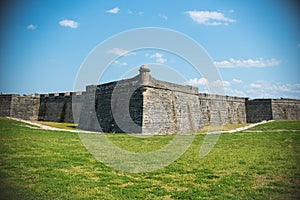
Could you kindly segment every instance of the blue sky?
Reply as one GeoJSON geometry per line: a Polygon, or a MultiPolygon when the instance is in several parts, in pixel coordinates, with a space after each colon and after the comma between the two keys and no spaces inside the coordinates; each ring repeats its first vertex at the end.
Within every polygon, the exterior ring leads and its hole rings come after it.
{"type": "MultiPolygon", "coordinates": [[[[0,71],[0,93],[18,93],[22,94],[72,91],[75,79],[81,65],[90,52],[100,43],[112,36],[131,29],[147,27],[157,27],[171,29],[185,34],[201,45],[207,52],[215,64],[221,76],[219,83],[223,84],[226,94],[255,98],[282,97],[300,98],[300,34],[298,5],[292,1],[262,0],[246,1],[224,0],[216,1],[212,0],[206,1],[193,0],[189,1],[168,0],[162,1],[134,1],[74,0],[70,1],[54,0],[28,0],[20,1],[12,0],[1,4],[0,71]]],[[[132,52],[130,56],[123,56],[114,62],[99,82],[105,82],[120,79],[143,63],[152,63],[158,66],[163,65],[169,66],[182,75],[185,82],[199,87],[201,92],[205,92],[206,79],[193,71],[185,61],[167,52],[155,49],[147,49],[136,52],[132,52]]],[[[110,51],[120,56],[127,50],[116,47],[110,51]]]]}

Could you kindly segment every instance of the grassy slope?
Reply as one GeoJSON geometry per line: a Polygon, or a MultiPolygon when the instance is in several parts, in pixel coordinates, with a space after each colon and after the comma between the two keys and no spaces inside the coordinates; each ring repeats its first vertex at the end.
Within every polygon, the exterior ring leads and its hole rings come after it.
{"type": "Polygon", "coordinates": [[[251,130],[268,130],[266,131],[275,130],[280,130],[284,129],[293,130],[300,130],[300,121],[294,121],[278,120],[280,121],[276,121],[276,123],[270,123],[256,126],[250,129],[251,130]]]}
{"type": "MultiPolygon", "coordinates": [[[[300,132],[249,133],[245,132],[232,134],[223,134],[210,154],[203,159],[198,158],[199,151],[204,135],[197,135],[193,143],[186,153],[179,159],[166,168],[150,173],[133,174],[116,171],[98,162],[87,152],[76,133],[38,130],[31,129],[21,126],[21,123],[6,119],[0,119],[0,126],[1,141],[0,146],[0,158],[1,162],[0,171],[0,193],[2,198],[11,199],[116,199],[150,198],[165,199],[171,198],[178,199],[274,199],[297,199],[300,191],[299,185],[300,173],[299,165],[300,151],[300,132]]],[[[139,151],[141,145],[145,149],[153,150],[155,146],[162,146],[170,140],[173,136],[159,136],[147,138],[140,138],[116,134],[108,137],[121,147],[131,148],[131,151],[139,151]]],[[[271,129],[300,129],[300,122],[274,122],[271,129]]],[[[265,125],[259,128],[264,131],[265,125]]]]}

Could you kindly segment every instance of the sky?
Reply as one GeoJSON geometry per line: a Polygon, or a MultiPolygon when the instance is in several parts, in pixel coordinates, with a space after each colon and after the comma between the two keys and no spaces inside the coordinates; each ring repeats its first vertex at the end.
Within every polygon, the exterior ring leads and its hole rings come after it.
{"type": "MultiPolygon", "coordinates": [[[[155,27],[173,30],[190,38],[202,47],[215,65],[220,75],[220,80],[209,84],[222,84],[226,95],[255,98],[300,98],[300,25],[299,21],[300,15],[296,1],[262,0],[247,0],[243,1],[233,0],[192,0],[188,1],[170,0],[159,1],[133,0],[114,1],[96,0],[7,0],[1,1],[0,16],[0,92],[23,94],[65,92],[74,90],[74,83],[82,65],[94,49],[110,38],[126,31],[148,27],[155,27]]],[[[178,83],[191,85],[199,87],[199,92],[209,92],[205,86],[209,83],[206,77],[194,70],[190,63],[179,56],[167,51],[159,49],[142,49],[131,52],[116,45],[105,53],[120,56],[112,62],[97,83],[102,83],[118,80],[138,73],[138,67],[143,64],[149,64],[154,76],[167,81],[176,82],[175,76],[181,77],[178,83]],[[168,67],[171,73],[165,72],[159,73],[160,69],[168,67]]]]}

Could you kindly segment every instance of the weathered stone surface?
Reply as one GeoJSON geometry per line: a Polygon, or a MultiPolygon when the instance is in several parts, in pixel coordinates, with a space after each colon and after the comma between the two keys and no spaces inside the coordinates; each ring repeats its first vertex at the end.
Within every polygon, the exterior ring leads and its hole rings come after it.
{"type": "Polygon", "coordinates": [[[273,119],[272,114],[272,106],[271,104],[272,100],[270,99],[253,99],[255,100],[250,100],[246,101],[247,118],[247,122],[250,123],[254,123],[259,122],[265,120],[271,120],[273,119]]]}
{"type": "Polygon", "coordinates": [[[7,116],[11,116],[11,106],[12,98],[13,94],[1,94],[0,97],[0,116],[3,117],[7,116]]]}
{"type": "Polygon", "coordinates": [[[142,109],[143,105],[142,96],[142,92],[139,83],[139,76],[130,79],[99,85],[95,85],[93,89],[89,89],[87,95],[86,93],[82,111],[80,115],[79,124],[79,128],[90,130],[95,130],[105,132],[117,132],[142,133],[142,109]],[[91,126],[91,120],[93,123],[91,126]]]}
{"type": "Polygon", "coordinates": [[[300,120],[300,104],[299,100],[293,99],[287,99],[284,98],[280,99],[272,99],[272,116],[274,120],[281,120],[279,119],[288,120],[300,120]]]}
{"type": "Polygon", "coordinates": [[[200,101],[199,103],[197,88],[188,86],[183,86],[175,84],[159,81],[151,77],[151,81],[149,85],[145,87],[143,95],[143,133],[148,134],[169,134],[189,132],[194,132],[203,128],[204,124],[202,118],[200,110],[200,101]]]}
{"type": "Polygon", "coordinates": [[[40,97],[35,95],[27,95],[21,96],[17,94],[6,94],[4,95],[0,95],[0,115],[3,116],[7,116],[24,119],[29,120],[38,120],[38,116],[40,100],[40,97]]]}
{"type": "Polygon", "coordinates": [[[157,80],[150,75],[150,69],[144,64],[140,69],[140,74],[130,79],[98,85],[88,85],[85,92],[51,93],[53,94],[29,95],[22,96],[15,94],[0,94],[0,116],[8,116],[25,119],[50,121],[59,122],[73,122],[79,124],[80,129],[105,132],[118,132],[152,134],[168,134],[192,132],[202,129],[204,125],[217,124],[253,123],[264,120],[279,119],[300,120],[300,99],[258,99],[250,100],[247,98],[198,93],[198,88],[190,86],[185,86],[157,80]]]}
{"type": "Polygon", "coordinates": [[[251,123],[258,122],[264,120],[300,120],[300,100],[296,99],[287,99],[283,98],[281,99],[258,99],[250,100],[246,101],[247,115],[247,122],[251,123]]]}
{"type": "Polygon", "coordinates": [[[19,118],[31,120],[35,120],[39,119],[37,117],[39,111],[40,97],[38,96],[33,96],[30,95],[26,96],[13,96],[12,99],[11,111],[12,110],[11,116],[16,117],[14,118],[19,118]]]}
{"type": "Polygon", "coordinates": [[[215,124],[233,124],[246,123],[246,108],[245,103],[246,99],[245,98],[226,96],[210,94],[206,94],[200,93],[199,98],[201,106],[201,111],[203,114],[204,125],[215,124]]]}
{"type": "Polygon", "coordinates": [[[67,96],[66,97],[64,93],[61,93],[57,94],[49,94],[49,96],[46,96],[42,95],[40,99],[40,104],[39,115],[38,119],[41,121],[45,121],[64,122],[73,122],[72,109],[72,100],[71,96],[67,96]]]}

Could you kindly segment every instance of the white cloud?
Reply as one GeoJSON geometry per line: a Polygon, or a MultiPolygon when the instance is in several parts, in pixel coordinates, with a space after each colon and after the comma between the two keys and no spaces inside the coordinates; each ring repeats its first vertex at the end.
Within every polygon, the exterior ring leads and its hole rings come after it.
{"type": "Polygon", "coordinates": [[[209,87],[218,87],[222,86],[225,87],[229,87],[231,85],[229,81],[217,80],[214,81],[210,83],[209,82],[207,79],[202,77],[203,78],[196,79],[198,78],[189,79],[188,82],[189,85],[195,85],[195,86],[199,85],[203,86],[205,85],[209,85],[209,87]]]}
{"type": "Polygon", "coordinates": [[[250,96],[254,98],[277,98],[281,97],[292,98],[300,98],[300,84],[282,84],[278,82],[270,81],[259,80],[252,83],[250,84],[245,86],[246,93],[250,96]]]}
{"type": "Polygon", "coordinates": [[[133,11],[129,9],[127,10],[127,14],[132,15],[134,15],[143,16],[144,12],[140,11],[133,11]]]}
{"type": "Polygon", "coordinates": [[[119,13],[120,9],[118,7],[114,7],[116,8],[113,8],[109,10],[105,11],[108,13],[115,14],[119,13]]]}
{"type": "Polygon", "coordinates": [[[149,55],[150,58],[160,58],[164,56],[160,53],[156,53],[152,55],[149,55]]]}
{"type": "Polygon", "coordinates": [[[167,60],[168,59],[164,58],[163,54],[159,53],[156,53],[151,55],[149,54],[145,54],[146,57],[153,58],[155,59],[157,63],[161,63],[162,64],[166,62],[167,60]]]}
{"type": "Polygon", "coordinates": [[[162,64],[166,62],[168,60],[164,58],[157,58],[156,61],[157,63],[161,63],[162,64]]]}
{"type": "Polygon", "coordinates": [[[231,88],[231,83],[228,81],[221,80],[217,80],[210,82],[205,78],[203,78],[203,77],[199,79],[195,78],[188,80],[186,84],[191,85],[199,87],[201,92],[210,93],[224,94],[236,96],[245,96],[245,93],[242,91],[235,88],[231,88]]]}
{"type": "Polygon", "coordinates": [[[235,82],[242,83],[242,81],[238,79],[232,79],[232,81],[218,80],[213,81],[209,82],[206,78],[194,78],[187,81],[187,84],[199,87],[200,92],[212,93],[223,94],[234,96],[246,97],[257,98],[281,98],[279,97],[288,98],[300,98],[300,83],[290,84],[284,84],[277,82],[272,81],[258,80],[254,82],[245,85],[237,84],[230,84],[235,82]]]}
{"type": "Polygon", "coordinates": [[[187,11],[184,13],[188,14],[191,19],[199,24],[215,26],[220,25],[227,25],[230,23],[235,22],[235,20],[233,19],[228,18],[223,14],[224,13],[212,11],[214,12],[208,11],[187,11]]]}
{"type": "Polygon", "coordinates": [[[107,53],[112,54],[118,55],[119,56],[123,56],[136,55],[136,53],[134,52],[130,52],[130,51],[119,48],[114,48],[108,51],[107,52],[107,53]]]}
{"type": "Polygon", "coordinates": [[[300,43],[296,46],[300,47],[300,43]]]}
{"type": "Polygon", "coordinates": [[[165,20],[168,20],[168,17],[165,15],[159,14],[159,17],[165,20]]]}
{"type": "Polygon", "coordinates": [[[115,63],[114,64],[121,66],[126,66],[129,65],[125,62],[121,62],[117,60],[113,62],[115,63]]]}
{"type": "Polygon", "coordinates": [[[276,66],[280,64],[280,61],[279,61],[274,58],[265,60],[262,58],[254,59],[238,60],[231,58],[229,60],[219,61],[214,62],[215,65],[220,68],[229,68],[248,67],[269,67],[276,66]]]}
{"type": "Polygon", "coordinates": [[[224,87],[224,92],[226,95],[235,96],[242,97],[246,97],[247,95],[241,90],[235,88],[229,87],[224,87]]]}
{"type": "Polygon", "coordinates": [[[246,97],[247,96],[243,91],[236,89],[231,89],[231,91],[227,93],[229,94],[229,95],[242,97],[246,97]]]}
{"type": "Polygon", "coordinates": [[[235,84],[239,84],[243,82],[242,80],[238,79],[232,79],[232,81],[231,82],[235,84]]]}
{"type": "Polygon", "coordinates": [[[223,87],[221,86],[225,87],[229,87],[231,85],[229,81],[218,80],[214,81],[211,85],[212,86],[219,87],[223,87]]]}
{"type": "Polygon", "coordinates": [[[73,28],[76,29],[74,28],[78,28],[79,23],[75,21],[71,20],[68,20],[67,19],[59,21],[59,23],[61,26],[73,28]]]}
{"type": "Polygon", "coordinates": [[[195,78],[188,80],[188,82],[186,82],[190,85],[194,85],[196,86],[199,85],[203,85],[201,86],[206,85],[208,84],[208,80],[207,79],[202,77],[202,78],[199,79],[195,78]]]}
{"type": "Polygon", "coordinates": [[[38,27],[35,25],[31,24],[27,26],[27,29],[30,30],[34,30],[38,27]]]}
{"type": "Polygon", "coordinates": [[[248,85],[248,87],[253,89],[254,88],[255,89],[260,88],[263,86],[261,84],[253,83],[252,83],[248,85]]]}

